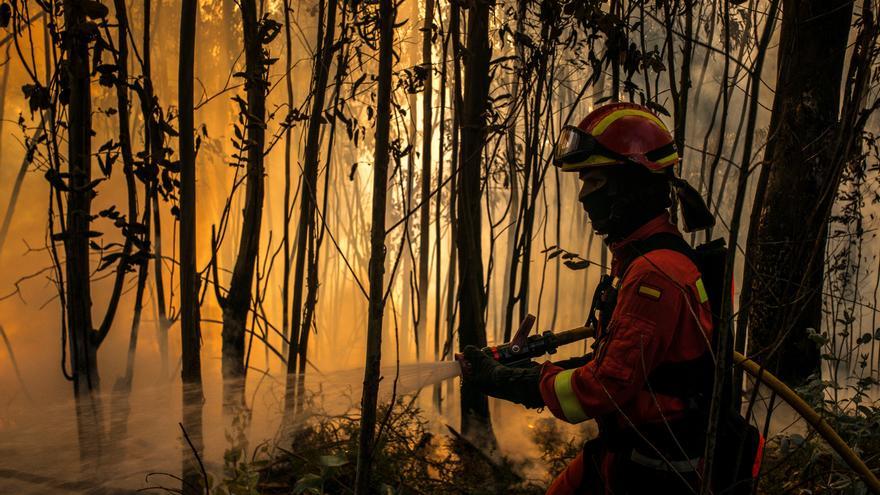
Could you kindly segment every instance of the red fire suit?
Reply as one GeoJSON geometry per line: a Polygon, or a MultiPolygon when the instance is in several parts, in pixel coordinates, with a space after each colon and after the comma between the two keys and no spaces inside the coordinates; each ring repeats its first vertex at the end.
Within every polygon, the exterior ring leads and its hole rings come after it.
{"type": "MultiPolygon", "coordinates": [[[[558,418],[573,423],[601,417],[616,423],[616,427],[624,430],[673,420],[682,416],[686,406],[680,398],[651,392],[646,385],[647,378],[658,365],[693,360],[706,353],[711,343],[712,318],[707,295],[698,269],[687,255],[668,249],[653,250],[633,259],[624,273],[620,273],[622,253],[628,243],[645,239],[657,233],[680,233],[665,212],[644,225],[627,238],[610,246],[613,255],[611,275],[619,278],[617,300],[608,327],[600,330],[608,337],[600,340],[591,361],[576,369],[564,370],[547,361],[542,366],[540,389],[546,406],[558,418]]],[[[604,480],[612,480],[615,453],[604,447],[599,454],[586,461],[583,452],[558,476],[548,491],[548,495],[589,494],[611,493],[608,481],[584,480],[585,462],[594,463],[593,470],[602,474],[604,480]]]]}

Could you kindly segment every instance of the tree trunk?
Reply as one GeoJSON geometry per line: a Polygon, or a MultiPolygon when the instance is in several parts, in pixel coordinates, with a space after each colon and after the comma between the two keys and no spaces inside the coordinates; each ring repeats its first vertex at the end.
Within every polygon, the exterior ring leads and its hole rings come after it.
{"type": "Polygon", "coordinates": [[[846,55],[853,4],[846,1],[784,0],[779,52],[779,65],[773,109],[765,155],[765,167],[770,167],[765,197],[756,200],[760,210],[754,236],[749,239],[747,257],[754,270],[743,284],[751,287],[751,297],[743,309],[747,311],[750,336],[750,355],[762,358],[768,369],[790,384],[798,384],[820,369],[820,350],[808,337],[808,328],[819,330],[821,318],[824,248],[828,214],[816,200],[826,188],[840,182],[840,171],[834,168],[833,141],[837,124],[843,63],[846,55]]]}
{"type": "MultiPolygon", "coordinates": [[[[293,122],[289,117],[285,120],[284,143],[284,167],[283,232],[282,236],[283,264],[282,299],[282,356],[288,356],[289,337],[290,285],[291,255],[289,230],[293,205],[291,203],[291,168],[292,134],[291,129],[293,122]]],[[[284,0],[283,4],[284,14],[285,54],[285,82],[288,111],[292,117],[293,101],[293,82],[292,73],[293,69],[290,8],[290,0],[284,0]]]]}
{"type": "Polygon", "coordinates": [[[69,83],[68,126],[68,158],[69,190],[67,196],[67,215],[64,242],[65,253],[67,324],[71,349],[71,359],[81,460],[84,466],[90,463],[101,463],[104,430],[99,401],[99,379],[97,365],[97,345],[92,325],[90,279],[89,238],[92,190],[88,187],[91,181],[91,100],[89,70],[89,43],[84,26],[86,19],[78,1],[66,0],[64,4],[64,16],[67,33],[73,33],[67,39],[67,76],[69,83]]]}
{"type": "MultiPolygon", "coordinates": [[[[519,251],[517,247],[518,233],[520,225],[520,192],[516,142],[518,128],[517,114],[509,118],[506,136],[506,153],[510,191],[510,205],[509,209],[511,222],[517,225],[508,227],[507,242],[507,253],[504,267],[502,292],[504,300],[504,312],[502,324],[502,339],[510,335],[513,322],[513,309],[516,303],[515,292],[517,273],[517,268],[519,264],[519,251]]],[[[520,80],[522,72],[524,56],[523,43],[519,40],[514,38],[514,46],[516,58],[514,62],[515,69],[511,75],[511,93],[514,102],[521,98],[520,80]]],[[[524,21],[527,5],[526,0],[519,0],[517,5],[516,24],[517,32],[524,32],[524,21]]]]}
{"type": "MultiPolygon", "coordinates": [[[[434,338],[434,359],[438,362],[441,358],[441,344],[440,344],[442,305],[442,230],[441,215],[442,207],[445,148],[447,73],[448,69],[447,57],[448,53],[448,37],[442,22],[442,13],[440,17],[442,51],[441,58],[439,101],[440,112],[439,117],[439,131],[437,193],[435,199],[435,297],[434,338]]],[[[433,390],[433,403],[437,413],[441,413],[442,390],[441,383],[435,383],[433,390]]],[[[450,250],[454,252],[454,247],[450,250]]]]}
{"type": "MultiPolygon", "coordinates": [[[[28,142],[24,157],[14,180],[6,209],[4,213],[2,224],[0,224],[0,256],[2,256],[4,246],[14,215],[19,196],[23,186],[23,182],[29,166],[32,162],[34,153],[39,143],[43,136],[45,127],[45,118],[42,118],[31,140],[28,142]]],[[[2,113],[0,113],[0,121],[2,121],[2,113]]],[[[6,92],[3,88],[0,92],[6,92]]]]}
{"type": "Polygon", "coordinates": [[[157,322],[156,328],[160,359],[161,375],[163,379],[169,378],[168,359],[168,332],[172,323],[169,319],[166,304],[164,280],[162,265],[163,261],[162,252],[161,220],[158,193],[158,179],[152,171],[156,170],[156,163],[165,154],[164,133],[159,127],[156,116],[157,111],[152,82],[152,70],[151,17],[151,0],[144,0],[142,58],[143,89],[141,93],[141,105],[144,121],[144,137],[145,149],[144,166],[150,173],[150,182],[145,200],[144,210],[152,208],[153,238],[151,245],[153,252],[155,297],[157,322]]]}
{"type": "Polygon", "coordinates": [[[180,50],[178,81],[179,101],[179,136],[181,164],[180,183],[180,239],[181,327],[183,428],[193,442],[196,452],[191,452],[188,443],[183,443],[182,489],[185,494],[203,493],[206,487],[201,487],[202,478],[194,455],[201,455],[202,445],[202,407],[203,399],[200,364],[200,323],[198,293],[199,281],[196,266],[196,213],[194,123],[193,98],[195,37],[198,5],[196,0],[184,0],[181,5],[180,50]]]}
{"type": "Polygon", "coordinates": [[[299,362],[301,356],[304,360],[305,349],[300,349],[299,342],[307,343],[307,338],[301,337],[309,331],[310,319],[304,319],[303,315],[309,305],[314,306],[317,296],[317,276],[316,255],[313,251],[315,231],[315,221],[317,198],[317,180],[321,143],[321,125],[323,118],[326,89],[332,57],[335,32],[337,1],[331,0],[321,4],[321,10],[326,9],[326,19],[322,21],[319,15],[319,38],[320,46],[316,54],[313,78],[313,97],[304,153],[304,162],[300,200],[300,216],[297,235],[298,244],[296,249],[291,327],[291,346],[288,358],[288,373],[285,398],[285,411],[288,421],[293,411],[297,380],[294,375],[302,366],[299,362]],[[303,305],[303,288],[307,257],[308,259],[308,292],[305,305],[303,305]]]}
{"type": "MultiPolygon", "coordinates": [[[[0,256],[2,256],[4,246],[19,194],[27,167],[30,162],[28,158],[32,155],[31,146],[28,146],[28,150],[25,155],[25,159],[17,174],[7,208],[4,214],[3,222],[0,226],[0,256]]],[[[3,69],[2,81],[0,81],[0,136],[4,136],[3,132],[5,113],[5,99],[7,91],[7,86],[11,64],[7,64],[3,69]]],[[[6,46],[6,60],[10,60],[10,49],[12,45],[11,43],[6,46]]],[[[40,123],[37,133],[41,133],[43,128],[43,122],[40,123]]],[[[2,139],[0,139],[0,156],[2,156],[2,139]]],[[[36,139],[33,146],[36,147],[36,139]]],[[[35,137],[40,135],[36,133],[35,137]]]]}
{"type": "MultiPolygon", "coordinates": [[[[458,293],[459,303],[459,349],[471,344],[483,348],[486,344],[486,327],[484,311],[486,307],[486,296],[484,288],[481,237],[482,233],[481,186],[482,155],[486,133],[485,113],[488,101],[489,81],[489,64],[491,56],[491,48],[488,37],[489,17],[493,2],[489,0],[478,0],[469,9],[468,19],[467,46],[465,53],[465,82],[461,120],[460,183],[456,221],[458,225],[457,245],[460,288],[458,293]]],[[[487,397],[470,385],[463,385],[461,391],[461,403],[462,433],[484,443],[492,438],[487,397]]]]}
{"type": "Polygon", "coordinates": [[[385,227],[387,180],[390,145],[389,141],[391,110],[391,82],[393,58],[393,40],[396,9],[392,0],[380,0],[378,18],[379,42],[379,61],[376,112],[376,123],[371,232],[371,254],[369,264],[369,312],[364,380],[361,408],[362,413],[360,426],[355,489],[355,495],[365,495],[369,493],[372,470],[372,461],[375,444],[374,434],[376,419],[381,357],[381,343],[384,307],[384,279],[386,250],[385,243],[385,227]]]}
{"type": "Polygon", "coordinates": [[[153,183],[151,187],[148,201],[153,209],[153,254],[155,297],[157,305],[157,328],[160,363],[163,379],[170,379],[168,340],[168,334],[173,322],[168,313],[168,307],[166,301],[163,267],[163,260],[161,211],[159,207],[159,197],[157,184],[153,183]]]}
{"type": "Polygon", "coordinates": [[[423,348],[427,350],[426,339],[427,310],[429,285],[430,231],[430,210],[431,170],[433,117],[432,108],[433,90],[432,35],[434,0],[425,0],[425,16],[423,28],[422,48],[423,66],[426,76],[423,95],[422,135],[421,178],[421,198],[419,234],[420,238],[418,275],[418,294],[416,330],[417,340],[422,343],[423,348]]]}
{"type": "MultiPolygon", "coordinates": [[[[751,167],[752,149],[754,140],[761,85],[761,80],[767,49],[775,31],[775,25],[781,0],[772,0],[767,9],[769,21],[765,23],[761,37],[756,45],[756,56],[753,64],[748,88],[755,88],[750,91],[750,100],[743,108],[745,126],[745,137],[736,192],[730,226],[729,246],[737,246],[745,200],[746,189],[748,185],[748,171],[751,167]]],[[[766,185],[769,167],[762,167],[756,188],[749,225],[747,242],[754,236],[754,232],[759,222],[759,215],[766,185]]],[[[746,355],[746,344],[748,312],[740,310],[739,318],[736,322],[736,332],[733,331],[733,321],[727,330],[734,335],[734,350],[746,355]]],[[[742,290],[740,294],[740,308],[746,308],[752,286],[747,282],[751,279],[752,263],[745,263],[742,290]]],[[[735,403],[740,403],[744,375],[742,369],[737,369],[732,388],[735,403]]],[[[736,250],[730,250],[727,271],[733,271],[736,250]]],[[[726,5],[722,11],[725,22],[729,19],[729,9],[726,5]]],[[[713,182],[710,178],[708,199],[712,199],[713,182]]],[[[742,123],[737,131],[737,137],[731,149],[735,151],[742,123]]],[[[722,185],[717,202],[720,205],[724,190],[722,185]]],[[[722,321],[726,321],[731,315],[722,315],[722,321]]],[[[729,55],[729,47],[725,47],[725,55],[729,55]]],[[[712,166],[714,168],[718,157],[716,156],[712,166]]],[[[724,98],[729,99],[730,95],[725,93],[724,98]]],[[[750,253],[747,246],[746,259],[750,253]]],[[[725,78],[729,70],[725,69],[725,78]]]]}
{"type": "Polygon", "coordinates": [[[240,5],[245,51],[245,87],[247,95],[246,138],[246,189],[241,234],[239,240],[238,253],[232,274],[228,294],[223,300],[222,359],[222,368],[224,383],[223,400],[225,413],[232,414],[244,411],[245,405],[244,391],[245,369],[245,337],[249,312],[251,304],[255,264],[260,242],[264,189],[265,100],[268,87],[266,76],[267,64],[258,21],[256,0],[243,0],[240,5]]]}
{"type": "MultiPolygon", "coordinates": [[[[458,260],[457,240],[458,234],[458,228],[455,220],[458,200],[458,182],[460,161],[460,139],[462,99],[461,58],[464,49],[461,45],[461,8],[458,3],[450,2],[450,37],[452,41],[453,53],[452,61],[453,75],[452,101],[453,109],[451,136],[451,164],[449,190],[449,206],[450,244],[451,250],[448,272],[446,312],[446,340],[444,346],[444,354],[451,356],[454,343],[456,318],[457,290],[456,268],[458,260]]],[[[453,380],[447,380],[447,397],[452,397],[454,392],[453,380]]]]}
{"type": "MultiPolygon", "coordinates": [[[[129,267],[136,267],[138,273],[125,374],[114,383],[111,405],[110,443],[117,455],[123,455],[122,445],[127,434],[127,423],[130,410],[129,395],[132,387],[135,357],[149,263],[149,229],[150,209],[148,205],[144,210],[144,216],[138,228],[132,228],[130,224],[135,224],[139,215],[135,162],[131,144],[130,121],[128,58],[128,39],[129,25],[127,8],[123,0],[114,0],[114,8],[117,21],[117,79],[116,84],[119,130],[119,138],[128,198],[128,220],[130,225],[125,233],[128,249],[123,251],[123,258],[120,263],[125,267],[117,277],[120,281],[129,267]],[[130,251],[136,238],[140,247],[134,257],[129,260],[126,251],[130,251]]],[[[149,187],[145,186],[145,197],[149,187]]]]}
{"type": "MultiPolygon", "coordinates": [[[[319,282],[319,260],[325,235],[328,231],[327,224],[324,216],[328,210],[329,195],[331,190],[330,183],[332,173],[333,151],[337,127],[338,112],[341,107],[341,91],[343,80],[347,73],[350,46],[338,51],[332,101],[333,114],[330,118],[329,130],[326,145],[328,151],[325,163],[324,188],[325,193],[322,199],[322,220],[320,230],[314,225],[312,229],[313,233],[309,247],[308,278],[308,289],[303,314],[302,330],[298,344],[298,390],[304,390],[304,385],[310,331],[317,306],[319,282]]],[[[341,12],[340,31],[344,37],[348,31],[346,11],[343,7],[341,12]]],[[[305,394],[297,395],[296,410],[301,412],[304,402],[305,394]]],[[[320,278],[327,279],[328,263],[323,266],[324,273],[320,278]]],[[[313,216],[313,224],[316,217],[313,216]]],[[[338,328],[337,324],[332,328],[338,328]]]]}

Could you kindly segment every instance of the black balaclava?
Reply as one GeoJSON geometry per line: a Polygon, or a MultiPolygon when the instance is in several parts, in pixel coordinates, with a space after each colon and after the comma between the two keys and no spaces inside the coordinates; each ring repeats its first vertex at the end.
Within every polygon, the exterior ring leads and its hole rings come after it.
{"type": "Polygon", "coordinates": [[[585,196],[581,201],[590,218],[595,233],[606,235],[606,243],[612,243],[624,239],[644,224],[666,211],[671,205],[671,192],[669,178],[665,173],[652,173],[640,165],[632,164],[610,166],[607,170],[607,182],[599,189],[585,196]]]}

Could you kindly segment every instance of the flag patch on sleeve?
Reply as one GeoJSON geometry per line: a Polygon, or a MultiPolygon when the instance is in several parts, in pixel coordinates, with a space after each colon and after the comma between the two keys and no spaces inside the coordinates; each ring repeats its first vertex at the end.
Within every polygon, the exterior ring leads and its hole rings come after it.
{"type": "Polygon", "coordinates": [[[638,294],[653,300],[659,300],[663,292],[658,288],[643,284],[638,286],[638,294]]]}

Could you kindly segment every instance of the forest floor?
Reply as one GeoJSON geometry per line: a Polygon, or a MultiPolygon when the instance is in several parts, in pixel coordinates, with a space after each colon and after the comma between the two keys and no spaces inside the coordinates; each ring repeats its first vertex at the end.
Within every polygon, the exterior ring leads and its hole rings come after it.
{"type": "MultiPolygon", "coordinates": [[[[380,494],[488,494],[539,495],[544,493],[552,480],[579,452],[588,435],[574,436],[551,418],[539,419],[529,426],[527,435],[537,451],[533,458],[519,459],[478,449],[450,427],[447,433],[432,433],[423,411],[402,400],[397,402],[390,414],[386,405],[380,412],[381,423],[374,463],[374,482],[380,494]]],[[[349,494],[355,480],[358,417],[338,416],[317,419],[276,445],[263,444],[246,456],[242,450],[231,449],[226,454],[223,479],[213,487],[212,494],[349,494]]],[[[826,494],[857,495],[868,494],[867,489],[817,435],[796,433],[800,428],[790,428],[771,437],[766,446],[762,477],[757,493],[770,495],[785,494],[811,495],[826,494]]],[[[850,418],[831,418],[873,470],[880,470],[880,430],[876,418],[866,421],[850,418]],[[839,424],[841,419],[850,425],[839,424]]]]}
{"type": "MultiPolygon", "coordinates": [[[[387,494],[407,493],[418,494],[487,494],[539,495],[545,493],[553,474],[562,469],[580,450],[583,441],[556,427],[556,422],[549,418],[539,419],[526,431],[540,454],[537,459],[513,459],[494,450],[489,453],[474,446],[450,426],[445,434],[432,432],[423,412],[410,401],[397,401],[390,415],[386,405],[380,409],[379,441],[374,459],[374,481],[378,493],[387,494]]],[[[227,451],[223,479],[213,488],[217,493],[242,494],[321,494],[350,493],[355,479],[359,417],[338,416],[317,418],[277,445],[261,445],[247,456],[240,448],[227,451]]]]}

